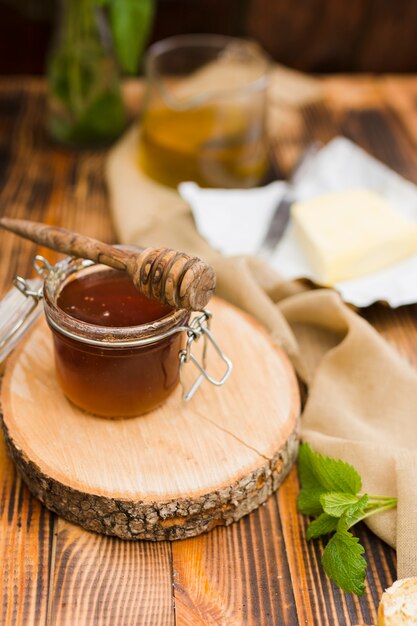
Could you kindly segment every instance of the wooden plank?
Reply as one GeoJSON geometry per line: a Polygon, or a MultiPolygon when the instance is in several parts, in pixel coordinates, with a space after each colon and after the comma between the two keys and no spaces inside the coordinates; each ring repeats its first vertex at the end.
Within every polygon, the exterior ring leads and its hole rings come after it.
{"type": "Polygon", "coordinates": [[[0,623],[4,626],[41,626],[46,624],[50,557],[50,544],[52,536],[54,516],[42,506],[38,500],[32,496],[17,474],[13,464],[7,455],[2,434],[0,440],[0,557],[1,581],[0,586],[1,596],[0,623]]]}
{"type": "Polygon", "coordinates": [[[169,543],[129,542],[113,539],[91,533],[58,518],[53,577],[50,600],[51,605],[48,626],[139,626],[143,625],[168,626],[175,623],[172,597],[171,550],[169,543]]]}
{"type": "Polygon", "coordinates": [[[266,504],[238,522],[226,528],[219,528],[206,535],[172,545],[176,622],[178,626],[202,626],[206,624],[234,626],[244,624],[248,626],[271,626],[279,624],[294,626],[298,625],[294,593],[292,589],[282,527],[275,497],[271,497],[266,504]]]}
{"type": "Polygon", "coordinates": [[[389,108],[397,118],[398,122],[403,128],[408,139],[412,141],[415,148],[417,147],[417,79],[416,75],[412,75],[407,77],[385,76],[381,78],[381,88],[383,96],[389,108]]]}
{"type": "MultiPolygon", "coordinates": [[[[0,191],[1,213],[8,216],[43,221],[49,224],[56,224],[94,236],[104,241],[113,242],[115,237],[109,216],[103,172],[104,153],[87,151],[80,153],[59,148],[50,143],[44,130],[45,92],[40,81],[28,80],[24,82],[12,80],[1,80],[0,85],[2,96],[0,103],[0,191]]],[[[0,295],[10,287],[13,277],[18,273],[27,277],[33,274],[31,264],[36,253],[44,254],[52,263],[58,258],[58,254],[40,248],[9,233],[0,231],[0,262],[3,270],[0,279],[0,295]]]]}
{"type": "Polygon", "coordinates": [[[408,0],[399,0],[394,4],[387,2],[364,2],[360,0],[350,0],[348,10],[344,10],[344,4],[330,4],[324,0],[304,0],[300,11],[294,11],[294,5],[288,0],[273,2],[269,0],[248,0],[248,11],[245,27],[246,35],[258,41],[270,53],[273,58],[285,64],[309,72],[396,72],[414,71],[416,67],[417,55],[415,47],[415,33],[413,27],[417,17],[417,9],[413,3],[408,0]]]}
{"type": "MultiPolygon", "coordinates": [[[[4,626],[21,625],[34,626],[46,624],[51,542],[53,534],[54,515],[48,511],[33,497],[17,475],[13,464],[7,455],[2,434],[0,440],[0,566],[2,573],[0,588],[2,600],[0,623],[4,626]]],[[[21,124],[28,124],[29,115],[25,96],[17,82],[11,81],[8,88],[2,91],[0,105],[0,208],[24,215],[30,202],[30,190],[24,190],[22,184],[22,173],[17,174],[19,150],[19,128],[21,124]]],[[[11,287],[11,279],[18,266],[28,268],[26,248],[13,245],[12,241],[0,234],[0,260],[1,266],[0,295],[11,287]]],[[[39,184],[38,190],[41,195],[47,192],[39,184]]]]}
{"type": "Polygon", "coordinates": [[[417,305],[412,305],[393,310],[383,305],[378,304],[370,307],[361,314],[394,346],[399,353],[415,367],[417,367],[417,305]]]}
{"type": "Polygon", "coordinates": [[[326,94],[325,105],[315,107],[317,117],[313,120],[312,131],[316,137],[321,136],[325,140],[336,134],[343,134],[361,146],[391,168],[412,181],[417,182],[416,163],[417,158],[416,147],[416,125],[414,121],[416,106],[417,81],[415,77],[385,77],[363,76],[358,78],[350,76],[340,76],[327,79],[324,83],[323,88],[326,94]]]}

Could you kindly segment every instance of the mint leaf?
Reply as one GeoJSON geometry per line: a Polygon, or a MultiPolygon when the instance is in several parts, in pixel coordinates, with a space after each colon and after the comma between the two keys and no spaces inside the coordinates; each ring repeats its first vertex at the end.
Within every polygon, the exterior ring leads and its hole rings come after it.
{"type": "Polygon", "coordinates": [[[299,448],[298,459],[298,471],[301,484],[303,489],[307,489],[319,487],[323,490],[323,486],[316,477],[314,470],[315,464],[314,452],[313,451],[309,444],[301,443],[299,448]]]}
{"type": "Polygon", "coordinates": [[[366,561],[363,557],[364,549],[357,538],[347,531],[337,531],[327,545],[322,556],[322,564],[328,576],[340,587],[346,592],[352,592],[358,595],[363,595],[365,588],[364,582],[367,565],[366,561]]]}
{"type": "Polygon", "coordinates": [[[363,518],[367,504],[368,504],[369,498],[367,494],[364,494],[355,504],[347,508],[341,516],[338,522],[337,528],[342,531],[350,528],[363,518]]]}
{"type": "Polygon", "coordinates": [[[303,443],[300,447],[298,464],[301,483],[303,488],[319,487],[323,487],[325,491],[350,493],[354,495],[358,493],[362,486],[361,478],[357,471],[349,464],[339,460],[314,452],[309,444],[303,443]]]}
{"type": "Polygon", "coordinates": [[[320,499],[325,490],[321,487],[314,487],[307,489],[302,489],[299,494],[297,502],[298,508],[301,513],[305,515],[314,516],[320,515],[323,511],[323,508],[320,499]]]}
{"type": "Polygon", "coordinates": [[[308,525],[306,536],[308,540],[312,539],[317,538],[323,535],[326,535],[336,530],[338,525],[338,519],[325,513],[323,513],[315,520],[308,525]]]}
{"type": "Polygon", "coordinates": [[[153,18],[154,10],[154,0],[111,0],[110,7],[110,21],[115,50],[118,60],[123,71],[133,74],[137,71],[140,57],[146,43],[153,18]]]}
{"type": "Polygon", "coordinates": [[[358,496],[347,493],[331,492],[329,493],[325,493],[320,497],[320,501],[323,508],[324,512],[331,516],[339,518],[350,507],[358,502],[359,498],[358,496]]]}
{"type": "Polygon", "coordinates": [[[329,577],[345,591],[363,595],[365,588],[364,582],[367,563],[363,557],[364,549],[349,530],[355,524],[366,517],[396,507],[397,501],[396,497],[362,495],[358,493],[362,486],[361,478],[357,471],[349,464],[315,452],[308,444],[303,443],[300,447],[298,465],[301,489],[298,499],[298,508],[304,514],[317,517],[307,528],[307,539],[313,539],[336,531],[328,543],[322,555],[322,564],[329,577]]]}

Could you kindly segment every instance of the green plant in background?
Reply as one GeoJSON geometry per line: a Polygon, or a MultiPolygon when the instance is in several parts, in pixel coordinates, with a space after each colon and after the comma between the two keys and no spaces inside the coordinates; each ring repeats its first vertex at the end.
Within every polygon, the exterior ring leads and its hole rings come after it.
{"type": "Polygon", "coordinates": [[[81,146],[107,143],[118,136],[125,127],[126,117],[120,89],[120,71],[132,74],[137,71],[152,21],[154,5],[153,0],[62,0],[59,26],[56,41],[48,66],[49,92],[49,111],[48,126],[50,134],[56,139],[64,143],[81,146]]]}
{"type": "Polygon", "coordinates": [[[333,534],[325,547],[322,557],[322,564],[328,576],[345,591],[363,595],[365,588],[364,583],[367,563],[363,556],[364,550],[358,539],[350,532],[350,528],[360,521],[374,514],[397,507],[397,501],[395,497],[361,494],[362,482],[359,473],[348,463],[317,453],[307,444],[301,444],[298,461],[298,470],[301,483],[301,489],[298,499],[298,507],[301,513],[317,518],[307,527],[307,540],[333,534]]]}
{"type": "Polygon", "coordinates": [[[101,5],[108,7],[109,12],[111,28],[116,55],[122,70],[127,73],[133,74],[137,71],[142,52],[146,44],[154,13],[154,4],[153,0],[102,0],[101,5]]]}

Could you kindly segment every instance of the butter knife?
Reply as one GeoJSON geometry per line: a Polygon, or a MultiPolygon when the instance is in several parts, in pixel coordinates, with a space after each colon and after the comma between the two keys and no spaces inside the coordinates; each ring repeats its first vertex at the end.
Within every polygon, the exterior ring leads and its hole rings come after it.
{"type": "Polygon", "coordinates": [[[272,253],[281,239],[289,221],[291,206],[295,200],[294,189],[296,181],[317,154],[322,146],[321,142],[313,142],[304,150],[287,182],[288,186],[286,191],[280,200],[275,210],[261,245],[258,251],[258,255],[264,258],[268,258],[272,253]]]}

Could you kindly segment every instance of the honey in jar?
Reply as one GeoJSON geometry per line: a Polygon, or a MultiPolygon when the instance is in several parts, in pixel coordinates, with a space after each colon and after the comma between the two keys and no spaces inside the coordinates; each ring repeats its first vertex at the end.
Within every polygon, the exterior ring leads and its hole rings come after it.
{"type": "Polygon", "coordinates": [[[161,106],[149,110],[144,117],[139,148],[139,166],[148,176],[165,185],[176,188],[180,182],[191,180],[203,187],[250,187],[260,182],[266,174],[267,165],[266,141],[263,127],[254,115],[252,119],[243,107],[220,107],[214,104],[183,111],[161,106]]]}
{"type": "Polygon", "coordinates": [[[193,181],[204,187],[246,188],[259,184],[267,172],[266,93],[268,82],[269,60],[256,43],[238,38],[204,34],[194,35],[189,34],[169,38],[151,45],[146,55],[145,64],[147,87],[140,124],[139,166],[147,175],[162,184],[173,187],[184,181],[193,181]]]}
{"type": "Polygon", "coordinates": [[[93,414],[106,417],[128,417],[143,414],[162,404],[175,388],[179,381],[179,353],[184,342],[184,334],[180,329],[188,322],[189,312],[184,310],[179,311],[155,301],[148,299],[135,288],[130,277],[125,273],[92,264],[87,261],[67,260],[46,281],[44,290],[45,312],[47,320],[53,332],[57,378],[67,398],[80,408],[93,414]]]}

